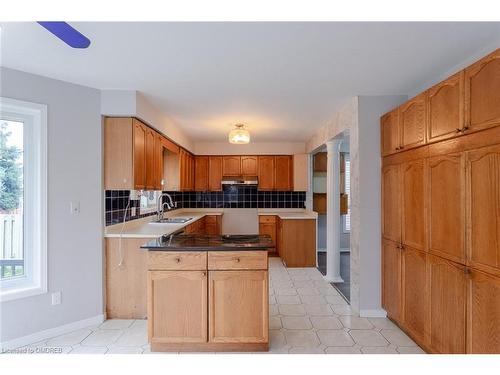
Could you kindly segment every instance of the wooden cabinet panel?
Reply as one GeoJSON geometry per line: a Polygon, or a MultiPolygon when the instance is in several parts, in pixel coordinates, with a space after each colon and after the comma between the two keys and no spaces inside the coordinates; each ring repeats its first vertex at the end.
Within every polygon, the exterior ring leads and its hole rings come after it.
{"type": "Polygon", "coordinates": [[[418,160],[406,163],[401,166],[402,200],[402,240],[403,244],[410,246],[419,250],[426,250],[426,231],[425,204],[424,159],[418,160]]]}
{"type": "Polygon", "coordinates": [[[185,150],[181,148],[179,153],[180,173],[180,191],[190,191],[194,190],[194,157],[190,153],[185,150]]]}
{"type": "Polygon", "coordinates": [[[468,259],[470,265],[500,276],[500,144],[471,151],[467,153],[466,175],[467,179],[467,195],[468,242],[468,259]]]}
{"type": "Polygon", "coordinates": [[[327,170],[327,153],[325,152],[319,152],[314,155],[313,160],[313,168],[314,172],[326,172],[327,170]]]}
{"type": "Polygon", "coordinates": [[[148,271],[148,335],[151,343],[198,343],[207,342],[207,278],[206,271],[148,271]]]}
{"type": "Polygon", "coordinates": [[[154,158],[155,180],[155,190],[163,190],[164,178],[163,173],[164,169],[163,162],[163,143],[162,139],[165,138],[159,134],[156,134],[155,138],[154,153],[154,158]]]}
{"type": "Polygon", "coordinates": [[[400,132],[399,116],[399,112],[398,107],[392,111],[388,113],[381,117],[381,147],[382,155],[384,156],[392,154],[398,151],[401,145],[400,132]]]}
{"type": "Polygon", "coordinates": [[[269,215],[260,215],[259,218],[259,234],[264,235],[269,235],[272,241],[273,247],[269,249],[269,254],[276,254],[276,243],[277,231],[276,216],[269,215]]]}
{"type": "Polygon", "coordinates": [[[428,257],[429,315],[429,346],[434,352],[446,354],[464,354],[466,341],[466,277],[465,266],[449,261],[437,256],[429,255],[428,257]]]}
{"type": "Polygon", "coordinates": [[[500,49],[497,50],[469,67],[465,71],[465,105],[466,127],[467,132],[483,129],[493,126],[500,125],[500,49]]]}
{"type": "Polygon", "coordinates": [[[316,221],[311,219],[291,220],[286,220],[280,219],[278,223],[278,251],[280,256],[287,267],[316,267],[316,221]]]}
{"type": "Polygon", "coordinates": [[[317,212],[319,214],[326,214],[327,210],[326,205],[327,207],[327,194],[325,193],[313,193],[313,211],[317,212]]]}
{"type": "Polygon", "coordinates": [[[104,188],[107,190],[130,190],[134,189],[133,170],[133,135],[134,131],[132,118],[106,118],[104,126],[104,188]]]}
{"type": "Polygon", "coordinates": [[[388,317],[398,322],[400,321],[401,317],[401,251],[399,247],[399,244],[388,240],[382,240],[382,307],[386,310],[388,317]]]}
{"type": "Polygon", "coordinates": [[[288,191],[293,190],[293,157],[288,155],[284,156],[275,156],[275,190],[282,191],[288,191]]]}
{"type": "Polygon", "coordinates": [[[134,125],[133,148],[133,166],[134,184],[134,188],[138,190],[145,189],[146,185],[146,141],[146,127],[138,121],[134,119],[133,121],[134,125]]]}
{"type": "Polygon", "coordinates": [[[214,156],[209,156],[209,176],[208,191],[222,191],[222,187],[221,183],[223,171],[222,173],[222,157],[214,156]]]}
{"type": "Polygon", "coordinates": [[[219,215],[207,215],[209,216],[205,216],[205,231],[207,235],[220,235],[221,233],[221,216],[219,215]]]}
{"type": "Polygon", "coordinates": [[[465,220],[464,201],[465,197],[464,188],[464,167],[462,154],[453,154],[430,158],[428,161],[427,173],[428,183],[428,214],[429,248],[430,252],[461,263],[465,262],[465,220]]]}
{"type": "Polygon", "coordinates": [[[194,180],[195,184],[194,191],[209,191],[209,156],[195,156],[195,176],[194,180]]]}
{"type": "Polygon", "coordinates": [[[208,270],[252,270],[267,269],[268,267],[267,251],[210,251],[208,254],[208,270]]]}
{"type": "Polygon", "coordinates": [[[258,160],[257,156],[241,156],[241,174],[244,176],[257,176],[258,172],[258,160]]]}
{"type": "Polygon", "coordinates": [[[467,327],[467,353],[479,354],[482,353],[500,353],[500,278],[477,271],[471,270],[469,275],[468,286],[467,327]]]}
{"type": "Polygon", "coordinates": [[[150,128],[146,128],[145,151],[146,185],[146,189],[151,190],[155,189],[156,185],[157,172],[156,169],[156,160],[155,149],[156,143],[155,139],[157,134],[150,128]]]}
{"type": "Polygon", "coordinates": [[[402,252],[402,323],[412,336],[421,343],[425,343],[426,333],[425,335],[428,312],[427,283],[426,270],[426,253],[405,246],[402,252]]]}
{"type": "Polygon", "coordinates": [[[224,156],[222,157],[223,161],[223,175],[226,176],[240,176],[241,174],[241,160],[240,156],[224,156]]]}
{"type": "Polygon", "coordinates": [[[382,171],[382,234],[384,238],[399,243],[401,242],[401,195],[400,172],[400,165],[391,165],[383,168],[382,171]]]}
{"type": "Polygon", "coordinates": [[[425,144],[426,140],[426,93],[423,93],[400,106],[399,112],[399,116],[401,136],[401,148],[407,149],[419,146],[425,144]]]}
{"type": "Polygon", "coordinates": [[[259,179],[258,188],[260,190],[274,190],[275,186],[275,156],[258,156],[258,181],[259,179]]]}
{"type": "Polygon", "coordinates": [[[243,342],[256,343],[268,341],[269,314],[268,309],[268,271],[209,271],[209,342],[220,343],[234,343],[243,342]]]}
{"type": "Polygon", "coordinates": [[[148,254],[148,270],[207,270],[207,252],[184,252],[150,251],[148,254]]]}
{"type": "Polygon", "coordinates": [[[428,107],[428,119],[427,136],[428,142],[432,142],[451,138],[461,134],[464,124],[464,72],[462,71],[454,75],[442,82],[429,89],[427,97],[428,107]]]}

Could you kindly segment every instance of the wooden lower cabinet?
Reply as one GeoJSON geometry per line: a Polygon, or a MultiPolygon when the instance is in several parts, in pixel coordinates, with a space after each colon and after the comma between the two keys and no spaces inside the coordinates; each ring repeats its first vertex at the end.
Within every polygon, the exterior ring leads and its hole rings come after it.
{"type": "Polygon", "coordinates": [[[221,221],[222,217],[219,215],[208,215],[206,216],[205,217],[205,234],[210,235],[220,235],[221,233],[221,221]]]}
{"type": "Polygon", "coordinates": [[[209,271],[209,341],[216,343],[264,343],[268,341],[268,273],[265,269],[255,271],[209,271]]]}
{"type": "Polygon", "coordinates": [[[277,217],[272,215],[263,215],[259,217],[259,234],[264,235],[270,235],[272,242],[272,247],[268,249],[269,255],[278,255],[276,245],[277,223],[276,225],[277,217]]]}
{"type": "Polygon", "coordinates": [[[466,293],[467,279],[466,270],[465,266],[459,264],[433,255],[428,255],[428,263],[427,267],[428,273],[429,323],[429,331],[428,345],[434,353],[461,354],[465,353],[466,335],[466,293]]]}
{"type": "Polygon", "coordinates": [[[316,219],[279,219],[277,230],[277,247],[279,255],[287,267],[316,267],[316,219]]]}
{"type": "Polygon", "coordinates": [[[401,316],[401,254],[400,245],[392,241],[383,239],[382,244],[382,307],[386,310],[388,317],[399,323],[401,316]]]}
{"type": "Polygon", "coordinates": [[[402,250],[402,270],[401,274],[402,282],[402,312],[401,321],[405,328],[415,340],[424,344],[426,336],[426,326],[428,311],[427,284],[426,269],[426,253],[406,246],[402,250]]]}
{"type": "Polygon", "coordinates": [[[207,271],[148,271],[148,336],[150,343],[202,343],[207,341],[207,271]]]}
{"type": "Polygon", "coordinates": [[[468,281],[467,331],[467,353],[479,354],[480,353],[500,353],[500,277],[491,275],[475,270],[470,270],[468,281]]]}

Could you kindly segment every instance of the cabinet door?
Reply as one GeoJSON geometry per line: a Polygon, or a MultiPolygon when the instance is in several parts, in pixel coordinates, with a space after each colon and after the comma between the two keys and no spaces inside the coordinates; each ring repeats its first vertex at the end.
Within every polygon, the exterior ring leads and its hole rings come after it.
{"type": "Polygon", "coordinates": [[[382,245],[382,304],[389,317],[399,322],[401,317],[401,251],[398,244],[394,242],[386,240],[383,240],[382,245]]]}
{"type": "MultiPolygon", "coordinates": [[[[398,107],[392,111],[388,113],[381,117],[381,150],[383,156],[395,153],[399,150],[401,144],[400,137],[399,112],[398,107]]],[[[325,170],[326,172],[326,165],[325,170]]]]}
{"type": "Polygon", "coordinates": [[[209,180],[208,191],[222,191],[221,179],[222,181],[222,157],[218,156],[209,156],[209,180]]]}
{"type": "Polygon", "coordinates": [[[134,179],[134,183],[135,189],[140,190],[146,188],[146,166],[145,162],[146,158],[146,127],[142,125],[138,120],[134,120],[134,141],[133,143],[134,147],[133,151],[134,179]]]}
{"type": "Polygon", "coordinates": [[[477,354],[484,353],[500,354],[500,278],[483,273],[475,270],[471,270],[469,275],[468,286],[467,327],[467,353],[477,354]]]}
{"type": "Polygon", "coordinates": [[[464,209],[465,191],[463,154],[453,154],[451,155],[438,156],[429,159],[427,168],[428,188],[428,209],[429,251],[435,254],[460,263],[464,263],[465,259],[465,213],[464,209]]]}
{"type": "Polygon", "coordinates": [[[405,246],[402,251],[402,324],[413,336],[419,342],[425,342],[426,334],[428,311],[427,285],[426,268],[426,253],[405,246]]]}
{"type": "Polygon", "coordinates": [[[207,235],[220,235],[221,233],[221,216],[215,215],[209,215],[205,217],[205,231],[207,235]]]}
{"type": "Polygon", "coordinates": [[[223,175],[226,176],[240,176],[241,174],[241,161],[240,156],[223,156],[223,175]]]}
{"type": "Polygon", "coordinates": [[[133,143],[134,127],[132,118],[105,118],[104,131],[104,186],[105,190],[134,190],[133,169],[133,143]]]}
{"type": "Polygon", "coordinates": [[[403,244],[410,246],[419,250],[425,250],[426,246],[425,203],[424,159],[418,160],[406,163],[401,166],[402,200],[402,240],[403,244]]]}
{"type": "Polygon", "coordinates": [[[429,255],[428,260],[429,306],[429,345],[432,350],[439,353],[448,354],[465,354],[466,323],[466,274],[464,266],[444,259],[440,257],[429,255]]]}
{"type": "Polygon", "coordinates": [[[423,93],[400,106],[400,111],[399,116],[401,136],[401,149],[408,149],[425,144],[426,122],[427,121],[426,114],[426,93],[423,93]]]}
{"type": "Polygon", "coordinates": [[[427,136],[428,142],[432,142],[451,138],[460,135],[464,125],[464,74],[463,71],[452,76],[428,90],[427,100],[428,104],[428,117],[427,136]]]}
{"type": "Polygon", "coordinates": [[[326,172],[327,170],[327,153],[325,152],[319,152],[314,155],[313,160],[313,167],[314,172],[326,172]]]}
{"type": "Polygon", "coordinates": [[[391,165],[383,168],[382,171],[382,234],[384,238],[400,243],[401,241],[401,194],[400,171],[400,165],[391,165]]]}
{"type": "Polygon", "coordinates": [[[268,235],[271,237],[272,243],[272,248],[268,249],[270,253],[275,253],[276,251],[276,224],[274,223],[259,223],[259,234],[264,235],[268,235]]]}
{"type": "Polygon", "coordinates": [[[195,191],[207,191],[208,189],[209,171],[209,160],[208,156],[196,156],[195,159],[195,180],[194,178],[195,184],[195,191]]]}
{"type": "Polygon", "coordinates": [[[497,50],[474,64],[465,70],[465,103],[466,131],[474,131],[498,125],[500,124],[500,49],[497,50]]]}
{"type": "Polygon", "coordinates": [[[258,166],[257,156],[241,156],[241,172],[243,176],[257,176],[258,166]]]}
{"type": "Polygon", "coordinates": [[[163,174],[163,143],[162,138],[163,138],[160,134],[156,134],[155,141],[155,190],[163,190],[164,177],[163,174]]]}
{"type": "Polygon", "coordinates": [[[209,271],[209,342],[220,343],[229,343],[248,342],[253,343],[268,342],[268,271],[209,271]]]}
{"type": "Polygon", "coordinates": [[[288,191],[293,190],[293,157],[288,155],[284,156],[275,156],[275,190],[282,191],[288,191]]]}
{"type": "Polygon", "coordinates": [[[150,343],[190,343],[207,342],[207,276],[205,271],[148,271],[148,334],[150,343]]]}
{"type": "Polygon", "coordinates": [[[275,186],[274,187],[275,179],[275,156],[258,156],[258,190],[274,190],[275,186]]]}
{"type": "Polygon", "coordinates": [[[467,153],[467,166],[466,170],[467,180],[467,195],[468,247],[468,257],[470,265],[500,276],[500,144],[471,151],[467,153]]]}
{"type": "Polygon", "coordinates": [[[146,176],[146,189],[153,190],[156,185],[156,171],[155,166],[156,159],[155,152],[155,142],[156,134],[151,128],[146,128],[145,152],[146,176]]]}

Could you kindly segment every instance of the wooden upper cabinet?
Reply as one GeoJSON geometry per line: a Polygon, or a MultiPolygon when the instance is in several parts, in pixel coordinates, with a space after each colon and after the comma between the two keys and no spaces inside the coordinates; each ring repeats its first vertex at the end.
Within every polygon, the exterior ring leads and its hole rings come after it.
{"type": "Polygon", "coordinates": [[[465,263],[465,212],[464,208],[465,192],[465,176],[464,169],[463,154],[450,154],[452,155],[437,156],[429,159],[427,168],[428,198],[428,219],[429,241],[429,251],[435,254],[461,263],[465,263]]]}
{"type": "Polygon", "coordinates": [[[226,176],[240,176],[241,174],[241,160],[240,156],[224,156],[222,157],[223,163],[223,175],[226,176]]]}
{"type": "Polygon", "coordinates": [[[221,191],[222,189],[221,180],[222,182],[223,168],[222,156],[209,156],[209,168],[208,191],[221,191]]]}
{"type": "Polygon", "coordinates": [[[207,278],[206,271],[148,271],[148,334],[150,343],[200,343],[207,342],[207,278]]]}
{"type": "Polygon", "coordinates": [[[105,118],[104,127],[104,186],[106,190],[129,190],[135,188],[134,183],[133,172],[134,124],[132,118],[105,118]]]}
{"type": "Polygon", "coordinates": [[[293,157],[289,155],[283,156],[276,156],[275,159],[275,185],[274,183],[275,190],[282,191],[288,191],[293,190],[293,157]]]}
{"type": "Polygon", "coordinates": [[[500,144],[471,151],[467,153],[466,171],[467,187],[466,199],[467,203],[468,235],[468,259],[471,265],[490,273],[500,276],[500,144]]]}
{"type": "Polygon", "coordinates": [[[402,212],[402,243],[410,246],[419,250],[426,250],[426,238],[425,196],[425,184],[424,159],[408,162],[401,166],[401,174],[402,212]]]}
{"type": "Polygon", "coordinates": [[[402,323],[404,326],[418,342],[425,342],[425,336],[428,310],[426,260],[426,253],[406,246],[402,251],[402,323]]]}
{"type": "Polygon", "coordinates": [[[399,243],[401,242],[401,194],[400,171],[400,165],[391,165],[383,168],[382,171],[382,236],[386,239],[399,243]]]}
{"type": "Polygon", "coordinates": [[[327,170],[327,152],[319,152],[314,155],[313,160],[313,168],[314,172],[326,172],[327,170]]]}
{"type": "Polygon", "coordinates": [[[180,191],[190,191],[194,190],[194,157],[190,153],[185,150],[181,148],[179,153],[180,187],[180,191]]]}
{"type": "Polygon", "coordinates": [[[465,266],[449,261],[437,256],[429,255],[428,258],[429,308],[429,345],[434,352],[445,354],[465,354],[466,334],[466,304],[467,300],[466,293],[467,283],[465,266]]]}
{"type": "Polygon", "coordinates": [[[387,240],[383,240],[382,245],[382,307],[386,310],[388,317],[398,322],[400,321],[401,315],[401,251],[398,244],[392,241],[387,240]]]}
{"type": "Polygon", "coordinates": [[[241,174],[244,176],[257,176],[258,170],[258,160],[257,156],[241,156],[241,174]]]}
{"type": "Polygon", "coordinates": [[[472,269],[469,274],[468,287],[467,326],[467,353],[476,354],[486,353],[495,354],[500,353],[500,278],[483,273],[472,269]]]}
{"type": "Polygon", "coordinates": [[[209,156],[195,156],[195,176],[194,180],[195,184],[194,191],[208,191],[209,181],[209,156]]]}
{"type": "Polygon", "coordinates": [[[461,71],[428,90],[427,99],[428,114],[427,141],[432,142],[438,141],[454,137],[461,134],[464,124],[464,72],[461,71]]]}
{"type": "Polygon", "coordinates": [[[155,137],[154,154],[154,159],[155,167],[154,165],[155,173],[155,190],[163,190],[163,186],[164,180],[163,171],[164,167],[163,164],[164,161],[163,156],[163,139],[164,137],[157,133],[155,137]]]}
{"type": "Polygon", "coordinates": [[[146,127],[141,123],[139,121],[134,119],[133,121],[134,125],[133,142],[133,166],[134,184],[134,188],[138,190],[145,189],[146,187],[146,127]]]}
{"type": "MultiPolygon", "coordinates": [[[[242,342],[255,343],[268,342],[269,321],[268,278],[268,271],[264,270],[255,271],[209,271],[209,310],[209,342],[218,343],[237,343],[242,342]]],[[[191,298],[188,294],[186,300],[191,298]]]]}
{"type": "MultiPolygon", "coordinates": [[[[397,108],[392,111],[388,113],[381,117],[381,151],[383,156],[389,155],[399,151],[401,144],[400,134],[399,113],[399,109],[397,108]]],[[[325,170],[326,172],[326,165],[325,170]]]]}
{"type": "Polygon", "coordinates": [[[151,190],[155,189],[156,183],[156,175],[157,175],[155,167],[155,162],[156,158],[155,153],[155,144],[156,132],[150,128],[146,128],[145,150],[146,178],[146,189],[151,190]]]}
{"type": "Polygon", "coordinates": [[[258,156],[258,190],[274,190],[275,186],[275,156],[258,156]]]}
{"type": "Polygon", "coordinates": [[[404,150],[419,146],[425,144],[426,140],[426,124],[427,120],[426,115],[426,92],[423,93],[403,104],[399,108],[399,118],[401,137],[401,148],[404,150]]]}
{"type": "Polygon", "coordinates": [[[497,50],[465,69],[465,104],[466,132],[479,130],[493,126],[500,125],[500,49],[497,50]]]}

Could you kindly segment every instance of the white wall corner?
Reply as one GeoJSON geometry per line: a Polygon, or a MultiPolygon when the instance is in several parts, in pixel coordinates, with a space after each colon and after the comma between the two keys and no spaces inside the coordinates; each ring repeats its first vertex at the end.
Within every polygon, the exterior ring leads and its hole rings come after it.
{"type": "Polygon", "coordinates": [[[387,314],[385,310],[383,309],[361,309],[359,312],[360,317],[369,318],[386,318],[387,316],[387,314]]]}
{"type": "Polygon", "coordinates": [[[136,116],[137,110],[137,92],[134,90],[101,90],[101,114],[107,116],[136,116]]]}
{"type": "Polygon", "coordinates": [[[96,316],[60,326],[37,332],[29,335],[3,342],[0,342],[0,352],[3,352],[24,346],[74,331],[84,328],[94,326],[103,323],[105,315],[101,314],[96,316]]]}

